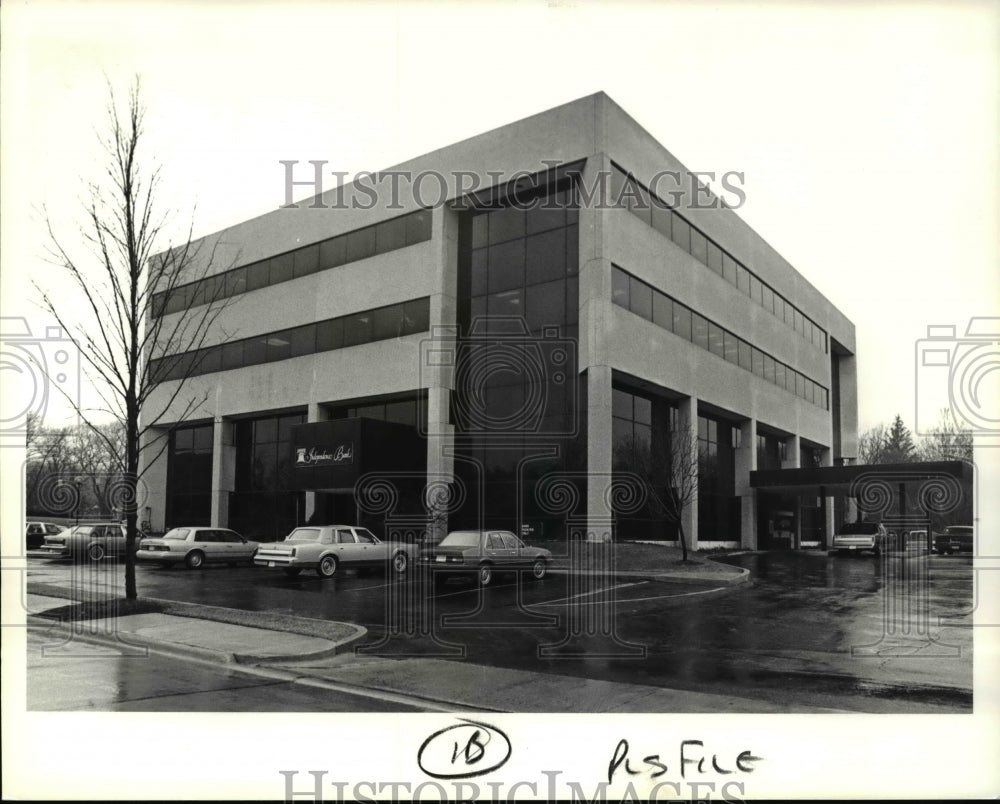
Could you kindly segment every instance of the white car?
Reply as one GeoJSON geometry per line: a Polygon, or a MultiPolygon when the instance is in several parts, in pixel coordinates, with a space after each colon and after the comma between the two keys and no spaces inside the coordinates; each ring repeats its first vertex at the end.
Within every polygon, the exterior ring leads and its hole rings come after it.
{"type": "Polygon", "coordinates": [[[868,551],[877,556],[886,551],[888,544],[888,535],[886,529],[881,523],[869,522],[853,522],[843,524],[834,534],[831,541],[829,553],[846,552],[854,553],[864,551],[868,551]]]}
{"type": "Polygon", "coordinates": [[[416,545],[380,540],[366,528],[350,525],[301,526],[292,531],[284,541],[261,546],[253,560],[257,566],[283,570],[289,577],[297,576],[304,569],[314,569],[320,577],[332,577],[342,567],[390,567],[397,573],[405,572],[416,551],[416,545]]]}
{"type": "Polygon", "coordinates": [[[135,558],[139,561],[156,563],[163,565],[183,563],[189,568],[196,569],[207,563],[224,563],[232,565],[252,563],[254,555],[258,549],[260,543],[249,540],[232,530],[207,527],[180,527],[172,529],[161,537],[144,537],[135,558]]]}
{"type": "Polygon", "coordinates": [[[101,561],[107,556],[124,556],[126,549],[126,528],[120,524],[104,522],[96,522],[78,525],[53,535],[46,535],[43,544],[38,549],[28,552],[28,558],[71,559],[75,561],[89,560],[95,562],[101,561]]]}

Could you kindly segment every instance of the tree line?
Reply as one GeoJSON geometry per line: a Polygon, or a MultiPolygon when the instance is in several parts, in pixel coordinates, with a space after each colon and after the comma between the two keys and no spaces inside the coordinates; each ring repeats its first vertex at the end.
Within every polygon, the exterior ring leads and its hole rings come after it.
{"type": "Polygon", "coordinates": [[[125,430],[117,420],[93,426],[82,424],[66,427],[47,427],[38,415],[29,413],[26,431],[25,495],[27,515],[32,516],[74,518],[116,518],[122,516],[123,472],[122,456],[125,430]]]}
{"type": "Polygon", "coordinates": [[[916,441],[900,415],[896,415],[890,425],[878,424],[862,432],[858,439],[858,464],[881,464],[957,460],[973,461],[973,445],[971,432],[960,423],[950,409],[942,409],[934,433],[921,437],[916,441]]]}

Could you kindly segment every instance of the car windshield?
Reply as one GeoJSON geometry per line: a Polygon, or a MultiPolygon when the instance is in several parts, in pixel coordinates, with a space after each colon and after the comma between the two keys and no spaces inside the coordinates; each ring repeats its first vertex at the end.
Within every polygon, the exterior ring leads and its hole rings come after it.
{"type": "Polygon", "coordinates": [[[450,533],[441,541],[439,546],[454,547],[477,547],[480,545],[481,535],[479,532],[459,532],[450,533]]]}
{"type": "Polygon", "coordinates": [[[163,537],[164,539],[179,540],[186,540],[190,531],[185,528],[175,528],[166,533],[163,537]]]}
{"type": "Polygon", "coordinates": [[[88,536],[94,533],[96,526],[77,526],[72,530],[75,534],[83,536],[88,536]]]}
{"type": "Polygon", "coordinates": [[[846,535],[875,535],[878,531],[878,527],[877,523],[859,522],[844,524],[839,533],[846,535]]]}
{"type": "Polygon", "coordinates": [[[320,530],[316,528],[300,528],[293,531],[286,539],[286,541],[307,542],[319,542],[320,530]]]}

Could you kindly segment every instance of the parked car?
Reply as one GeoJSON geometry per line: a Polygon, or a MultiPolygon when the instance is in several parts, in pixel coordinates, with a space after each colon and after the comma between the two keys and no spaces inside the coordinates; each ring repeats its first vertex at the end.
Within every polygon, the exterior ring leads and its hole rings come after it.
{"type": "Polygon", "coordinates": [[[934,533],[934,551],[940,554],[950,554],[960,552],[973,552],[974,527],[970,525],[954,525],[946,527],[944,533],[934,533]]]}
{"type": "Polygon", "coordinates": [[[830,554],[846,551],[853,552],[868,551],[877,555],[885,550],[887,542],[887,531],[881,523],[860,522],[844,523],[833,535],[830,545],[830,554]]]}
{"type": "Polygon", "coordinates": [[[77,560],[88,559],[92,561],[100,561],[108,555],[119,556],[125,554],[126,538],[125,528],[122,524],[102,522],[76,525],[72,528],[57,534],[46,536],[42,545],[36,550],[29,553],[29,557],[66,558],[77,560]]]}
{"type": "Polygon", "coordinates": [[[252,563],[253,557],[259,546],[258,542],[249,540],[232,530],[207,527],[178,527],[170,530],[161,537],[144,538],[136,555],[137,561],[157,563],[164,566],[183,562],[189,568],[198,568],[208,562],[219,562],[235,565],[239,563],[252,563]]]}
{"type": "Polygon", "coordinates": [[[540,580],[545,577],[552,555],[548,549],[529,546],[511,532],[495,530],[479,531],[457,531],[449,533],[443,540],[432,548],[422,551],[420,559],[421,565],[431,569],[437,578],[447,574],[461,574],[474,576],[482,586],[489,585],[497,572],[530,570],[534,578],[540,580]]]}
{"type": "Polygon", "coordinates": [[[341,568],[390,567],[398,574],[406,571],[417,550],[415,545],[381,540],[365,528],[348,525],[327,525],[295,528],[282,542],[261,545],[254,558],[255,565],[270,568],[280,568],[290,577],[298,576],[303,569],[314,569],[321,578],[333,577],[341,568]]]}
{"type": "Polygon", "coordinates": [[[25,549],[29,550],[33,550],[41,547],[46,536],[56,535],[63,532],[67,528],[50,523],[34,521],[26,523],[25,540],[25,549]]]}

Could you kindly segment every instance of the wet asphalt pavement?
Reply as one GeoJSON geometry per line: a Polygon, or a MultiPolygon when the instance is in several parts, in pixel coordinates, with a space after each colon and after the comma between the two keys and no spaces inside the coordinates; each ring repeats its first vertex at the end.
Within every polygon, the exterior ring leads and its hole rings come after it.
{"type": "MultiPolygon", "coordinates": [[[[447,658],[504,667],[705,692],[720,692],[838,707],[847,696],[866,699],[867,711],[971,711],[972,699],[972,628],[973,574],[970,558],[917,555],[874,557],[827,556],[823,553],[761,553],[728,557],[728,562],[751,569],[753,583],[717,591],[711,583],[697,586],[673,581],[604,581],[552,576],[540,582],[508,577],[483,590],[459,578],[423,588],[418,581],[349,572],[327,581],[308,574],[291,580],[279,572],[248,568],[163,569],[141,566],[137,572],[141,596],[358,623],[370,630],[359,650],[385,656],[417,655],[447,658]]],[[[72,573],[93,573],[93,568],[31,561],[28,580],[53,583],[72,573]]]]}
{"type": "Polygon", "coordinates": [[[422,711],[399,703],[326,689],[318,696],[316,690],[287,681],[257,677],[236,670],[150,653],[141,657],[121,655],[115,648],[96,645],[65,644],[61,636],[33,631],[27,634],[27,667],[26,702],[28,711],[235,712],[390,712],[422,711]]]}

